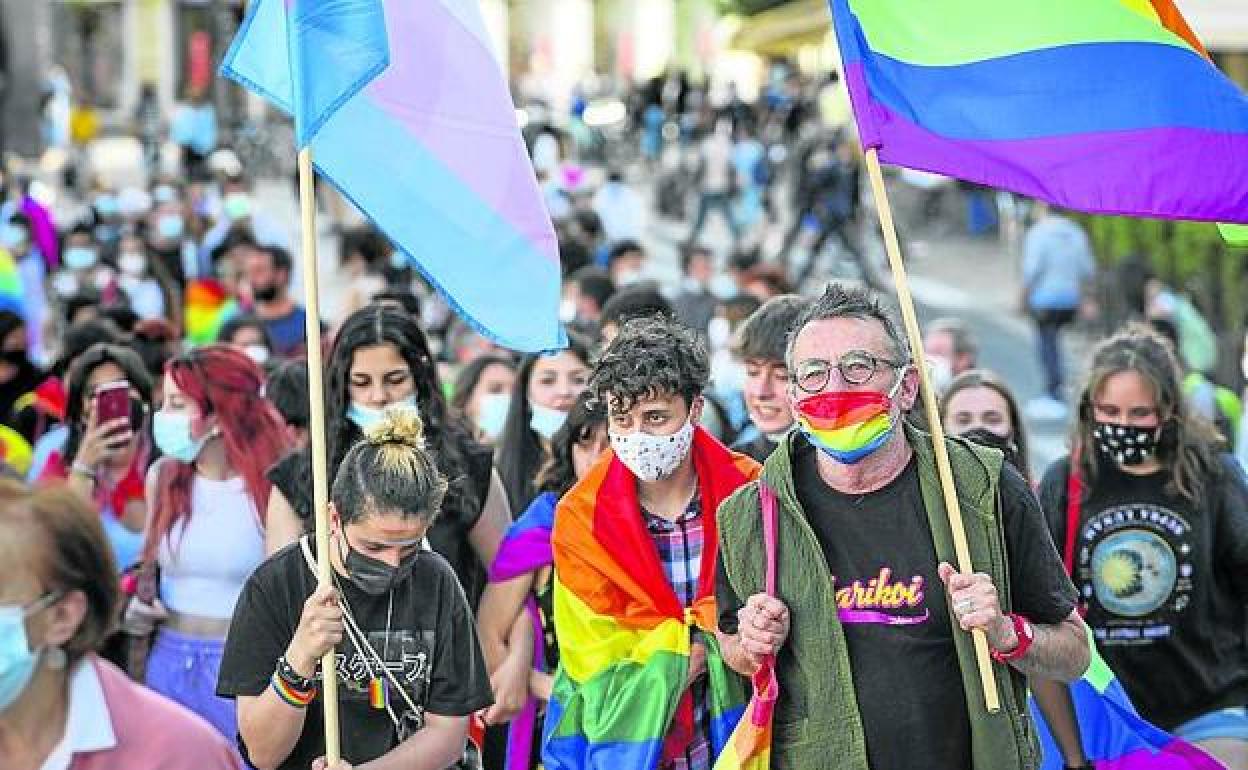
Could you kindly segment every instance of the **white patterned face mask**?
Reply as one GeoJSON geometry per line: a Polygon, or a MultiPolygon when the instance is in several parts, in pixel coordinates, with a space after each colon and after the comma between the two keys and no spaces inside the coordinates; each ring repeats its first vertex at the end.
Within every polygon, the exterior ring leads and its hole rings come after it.
{"type": "Polygon", "coordinates": [[[676,433],[669,435],[652,435],[641,431],[625,434],[609,433],[610,445],[618,458],[641,481],[654,482],[671,476],[689,453],[692,444],[694,425],[691,417],[676,433]]]}
{"type": "Polygon", "coordinates": [[[1156,454],[1158,440],[1158,429],[1154,427],[1142,427],[1121,425],[1104,422],[1097,422],[1092,433],[1098,451],[1105,457],[1123,466],[1139,465],[1147,461],[1156,454]]]}

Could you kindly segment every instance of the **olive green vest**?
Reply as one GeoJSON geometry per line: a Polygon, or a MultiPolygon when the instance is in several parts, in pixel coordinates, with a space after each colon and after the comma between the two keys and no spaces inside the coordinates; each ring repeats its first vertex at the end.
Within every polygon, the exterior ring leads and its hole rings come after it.
{"type": "MultiPolygon", "coordinates": [[[[777,595],[790,609],[792,661],[778,664],[779,684],[790,701],[774,715],[772,770],[869,770],[844,631],[838,617],[830,570],[795,492],[790,454],[796,436],[791,434],[766,461],[761,477],[778,495],[777,595]]],[[[973,770],[1032,770],[1040,766],[1039,748],[1027,710],[1025,678],[1006,665],[993,662],[1002,709],[994,714],[987,713],[971,636],[958,630],[953,620],[955,644],[970,718],[973,770]]],[[[1011,602],[1003,526],[997,514],[1001,453],[956,438],[946,441],[975,570],[992,576],[1004,610],[1010,612],[1011,602]]],[[[722,566],[737,596],[744,598],[763,591],[765,565],[758,489],[755,481],[741,488],[721,505],[717,515],[722,566]]],[[[906,435],[915,452],[920,484],[938,560],[956,564],[951,528],[945,511],[930,436],[907,426],[906,435]]]]}

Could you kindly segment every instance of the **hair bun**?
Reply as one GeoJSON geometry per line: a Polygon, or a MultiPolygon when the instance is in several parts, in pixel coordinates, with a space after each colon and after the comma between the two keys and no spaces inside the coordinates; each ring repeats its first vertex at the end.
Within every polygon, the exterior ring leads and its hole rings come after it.
{"type": "Polygon", "coordinates": [[[405,404],[395,404],[386,407],[380,421],[365,432],[365,437],[369,444],[376,446],[391,444],[401,444],[415,448],[424,448],[424,423],[415,407],[405,404]]]}

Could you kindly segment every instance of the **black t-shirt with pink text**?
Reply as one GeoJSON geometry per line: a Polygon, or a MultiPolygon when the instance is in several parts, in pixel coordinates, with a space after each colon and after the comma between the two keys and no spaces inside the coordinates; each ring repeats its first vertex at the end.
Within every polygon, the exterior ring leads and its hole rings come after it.
{"type": "MultiPolygon", "coordinates": [[[[833,576],[838,615],[845,631],[855,689],[864,728],[869,765],[875,770],[964,770],[972,765],[969,721],[945,589],[937,574],[938,563],[914,461],[886,487],[866,495],[844,495],[827,486],[817,472],[815,449],[801,439],[794,444],[794,480],[797,493],[833,576]]],[[[1054,624],[1068,617],[1075,605],[1075,591],[1064,572],[1035,497],[1020,475],[1008,466],[1001,471],[1000,494],[1014,610],[1039,624],[1054,624]]],[[[739,604],[722,578],[719,588],[721,629],[729,633],[739,604]]]]}

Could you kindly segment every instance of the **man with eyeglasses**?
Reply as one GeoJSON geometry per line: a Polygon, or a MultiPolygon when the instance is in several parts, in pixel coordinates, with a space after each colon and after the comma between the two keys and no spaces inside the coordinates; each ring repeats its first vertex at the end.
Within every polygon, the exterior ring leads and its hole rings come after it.
{"type": "Polygon", "coordinates": [[[781,693],[776,707],[771,759],[773,768],[811,770],[1026,770],[1040,765],[1027,714],[1025,676],[1071,681],[1082,675],[1088,663],[1087,631],[1075,610],[1076,593],[1063,569],[1031,489],[998,453],[954,438],[947,442],[976,575],[958,575],[930,437],[901,421],[918,396],[919,378],[898,328],[868,293],[832,285],[798,316],[788,343],[789,399],[799,426],[766,461],[761,480],[737,491],[719,510],[720,559],[717,578],[720,641],[727,663],[749,677],[773,654],[781,693]],[[778,503],[777,588],[774,598],[766,595],[760,494],[775,494],[778,503]],[[1002,709],[986,712],[970,633],[983,630],[992,651],[1002,709]]]}

